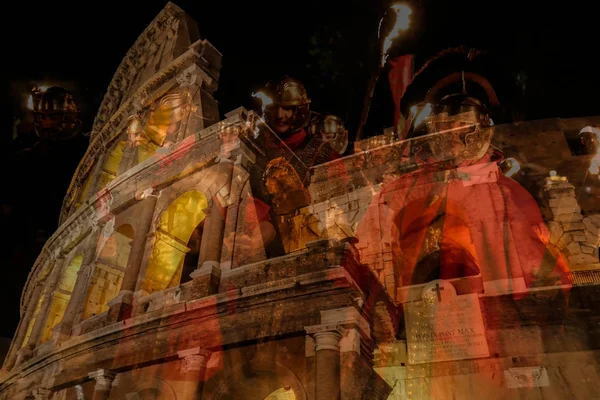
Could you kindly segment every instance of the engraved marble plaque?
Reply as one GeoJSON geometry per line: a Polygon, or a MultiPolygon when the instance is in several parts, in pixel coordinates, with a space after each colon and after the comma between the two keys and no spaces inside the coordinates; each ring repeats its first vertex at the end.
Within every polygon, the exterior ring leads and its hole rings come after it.
{"type": "Polygon", "coordinates": [[[405,304],[405,318],[407,334],[408,354],[408,364],[415,364],[486,357],[490,355],[478,297],[476,293],[458,296],[453,286],[448,282],[441,280],[435,280],[424,286],[422,300],[405,304]]]}

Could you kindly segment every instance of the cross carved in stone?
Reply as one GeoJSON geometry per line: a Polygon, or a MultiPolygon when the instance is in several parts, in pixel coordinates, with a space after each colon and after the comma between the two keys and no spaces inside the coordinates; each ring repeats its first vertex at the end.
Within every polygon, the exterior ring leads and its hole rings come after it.
{"type": "Polygon", "coordinates": [[[444,289],[443,287],[440,287],[439,283],[436,283],[436,287],[429,290],[434,291],[437,293],[438,301],[441,301],[441,290],[445,290],[444,289]]]}

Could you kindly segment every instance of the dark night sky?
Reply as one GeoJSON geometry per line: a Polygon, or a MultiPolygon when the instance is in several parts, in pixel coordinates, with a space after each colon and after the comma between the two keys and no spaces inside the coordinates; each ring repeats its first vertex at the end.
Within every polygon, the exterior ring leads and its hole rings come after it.
{"type": "MultiPolygon", "coordinates": [[[[103,1],[99,2],[14,2],[2,25],[4,80],[2,89],[1,142],[4,180],[2,201],[0,264],[4,272],[0,296],[4,308],[0,336],[12,336],[17,324],[20,293],[28,273],[46,238],[55,230],[61,202],[73,172],[88,143],[85,137],[71,145],[41,153],[31,152],[15,157],[11,145],[12,123],[31,83],[59,83],[73,91],[84,110],[84,130],[89,130],[106,88],[125,53],[167,1],[103,1]]],[[[240,106],[253,107],[250,94],[272,77],[286,73],[305,81],[315,110],[339,113],[345,118],[351,130],[356,126],[370,67],[374,59],[372,51],[377,24],[383,11],[391,4],[391,0],[281,1],[270,7],[267,2],[221,2],[196,0],[175,2],[198,22],[201,36],[214,44],[223,54],[223,65],[217,97],[222,114],[240,106]]],[[[559,7],[550,7],[548,2],[436,0],[413,1],[414,21],[412,38],[394,48],[395,52],[415,52],[417,64],[441,49],[462,44],[492,50],[502,59],[507,78],[518,89],[516,74],[527,77],[527,84],[520,103],[527,119],[597,115],[600,101],[594,90],[599,87],[597,54],[599,34],[596,11],[584,1],[565,2],[559,7]]],[[[391,99],[383,78],[377,89],[366,134],[378,134],[383,127],[392,125],[391,99]]]]}

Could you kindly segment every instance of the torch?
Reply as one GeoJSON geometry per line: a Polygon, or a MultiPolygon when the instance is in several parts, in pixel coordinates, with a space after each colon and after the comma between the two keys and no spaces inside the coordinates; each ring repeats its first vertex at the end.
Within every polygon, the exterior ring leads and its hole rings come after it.
{"type": "Polygon", "coordinates": [[[409,28],[412,11],[407,5],[400,4],[391,6],[384,14],[379,23],[378,32],[378,39],[381,39],[381,30],[384,20],[390,12],[395,13],[396,17],[393,28],[381,43],[380,55],[380,60],[368,83],[367,89],[365,94],[362,112],[357,131],[356,138],[358,142],[362,137],[363,132],[368,116],[373,96],[374,90],[380,74],[384,67],[388,57],[388,53],[393,42],[401,33],[409,28]]]}

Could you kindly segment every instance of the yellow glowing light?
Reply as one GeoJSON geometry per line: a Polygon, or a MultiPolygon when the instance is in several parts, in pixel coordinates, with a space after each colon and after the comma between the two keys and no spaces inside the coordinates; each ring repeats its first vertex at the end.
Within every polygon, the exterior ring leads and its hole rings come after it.
{"type": "Polygon", "coordinates": [[[209,206],[206,197],[198,191],[190,191],[179,196],[161,215],[155,234],[155,240],[143,284],[143,289],[150,293],[176,286],[180,283],[184,258],[189,249],[186,245],[195,229],[205,217],[204,210],[209,206]]]}
{"type": "MultiPolygon", "coordinates": [[[[393,42],[396,38],[400,36],[401,32],[407,30],[410,25],[410,15],[412,14],[412,10],[406,5],[402,4],[400,5],[395,5],[391,6],[389,10],[395,11],[396,15],[396,20],[394,26],[388,35],[383,41],[382,58],[382,65],[384,65],[387,58],[387,54],[393,42]]],[[[383,17],[380,23],[380,27],[383,20],[383,17]]]]}
{"type": "Polygon", "coordinates": [[[252,97],[254,97],[260,99],[262,103],[262,113],[264,114],[266,107],[272,104],[273,103],[272,99],[263,92],[262,91],[260,92],[252,93],[252,97]]]}

